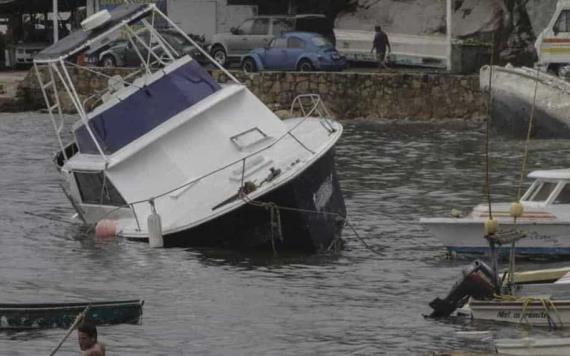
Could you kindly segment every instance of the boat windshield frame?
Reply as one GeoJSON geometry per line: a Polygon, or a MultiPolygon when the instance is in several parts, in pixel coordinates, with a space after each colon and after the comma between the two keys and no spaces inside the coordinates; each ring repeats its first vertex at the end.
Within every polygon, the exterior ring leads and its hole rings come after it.
{"type": "Polygon", "coordinates": [[[567,185],[570,187],[570,182],[565,180],[549,179],[541,179],[539,178],[534,181],[521,198],[521,201],[530,204],[544,205],[553,204],[570,204],[570,203],[560,203],[556,201],[562,193],[567,185]]]}
{"type": "MultiPolygon", "coordinates": [[[[164,75],[184,57],[189,57],[189,53],[178,53],[175,47],[167,41],[160,32],[159,24],[179,34],[214,66],[219,69],[234,83],[241,84],[232,74],[214,59],[208,53],[177,25],[156,7],[153,3],[145,5],[124,4],[110,11],[111,18],[106,28],[103,24],[100,30],[78,31],[71,34],[72,38],[59,47],[69,49],[64,53],[59,52],[58,42],[41,53],[34,60],[34,68],[63,157],[63,164],[70,159],[66,152],[62,137],[65,122],[61,96],[65,95],[71,103],[74,110],[79,116],[81,122],[100,156],[108,163],[109,159],[89,124],[90,120],[97,109],[107,104],[105,100],[123,88],[130,89],[130,93],[143,90],[147,84],[158,76],[164,75]],[[111,76],[96,67],[90,67],[70,62],[70,58],[88,51],[91,45],[109,42],[109,38],[119,39],[126,37],[141,63],[140,68],[123,76],[119,75],[111,76]],[[70,74],[70,69],[88,72],[108,80],[108,86],[86,98],[80,95],[70,74]],[[77,41],[85,38],[84,42],[77,41]],[[142,35],[148,33],[147,37],[142,35]]],[[[120,96],[118,92],[114,100],[121,101],[120,96]]],[[[108,107],[113,102],[107,102],[108,107]]]]}

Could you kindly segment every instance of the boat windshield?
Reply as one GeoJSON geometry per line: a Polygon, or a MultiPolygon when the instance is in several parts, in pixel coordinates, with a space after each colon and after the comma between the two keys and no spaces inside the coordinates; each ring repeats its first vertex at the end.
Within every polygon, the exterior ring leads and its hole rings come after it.
{"type": "Polygon", "coordinates": [[[547,200],[556,186],[557,183],[551,182],[542,182],[542,183],[534,185],[526,196],[526,200],[534,202],[543,202],[547,200]]]}
{"type": "Polygon", "coordinates": [[[553,202],[553,204],[570,204],[570,184],[565,184],[558,195],[553,202]]]}

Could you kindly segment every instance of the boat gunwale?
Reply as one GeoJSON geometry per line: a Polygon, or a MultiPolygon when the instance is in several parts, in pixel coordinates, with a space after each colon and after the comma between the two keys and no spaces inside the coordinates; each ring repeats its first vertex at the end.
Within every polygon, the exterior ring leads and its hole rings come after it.
{"type": "Polygon", "coordinates": [[[24,309],[28,309],[33,311],[67,309],[86,307],[96,308],[122,306],[138,306],[142,307],[144,304],[144,300],[140,299],[134,300],[127,300],[112,302],[113,301],[90,302],[75,302],[67,303],[63,302],[59,303],[28,303],[24,304],[18,303],[0,303],[0,311],[15,311],[24,309]]]}
{"type": "MultiPolygon", "coordinates": [[[[544,311],[544,306],[542,300],[538,299],[538,297],[532,298],[534,297],[524,297],[525,301],[509,301],[487,300],[470,300],[469,304],[471,308],[474,306],[479,307],[478,311],[482,311],[486,308],[487,309],[495,309],[504,307],[521,308],[526,305],[527,312],[529,308],[539,308],[544,311]]],[[[566,307],[570,308],[570,299],[549,299],[556,307],[566,307]]]]}
{"type": "MultiPolygon", "coordinates": [[[[543,77],[549,74],[536,69],[525,67],[517,67],[509,68],[502,66],[493,65],[492,72],[501,72],[515,75],[524,77],[533,81],[537,81],[536,71],[539,71],[538,80],[541,84],[558,90],[570,94],[570,83],[567,82],[559,78],[551,76],[549,77],[543,77]],[[530,75],[532,71],[533,75],[530,75]]],[[[488,77],[489,75],[483,72],[489,71],[490,65],[486,65],[480,68],[480,76],[488,77]]],[[[488,90],[488,84],[483,81],[482,82],[484,85],[481,87],[488,90]]],[[[493,87],[494,91],[498,88],[493,87]]],[[[493,79],[493,84],[495,81],[493,79]]]]}
{"type": "MultiPolygon", "coordinates": [[[[474,224],[480,225],[486,221],[487,217],[481,217],[473,218],[469,217],[461,218],[435,217],[431,218],[425,217],[427,218],[421,218],[417,224],[424,225],[433,225],[442,224],[446,225],[461,224],[469,225],[474,224]]],[[[570,220],[560,220],[555,217],[553,218],[540,218],[543,220],[539,220],[535,218],[527,218],[529,219],[521,218],[517,219],[516,226],[524,225],[570,225],[570,220]]],[[[495,217],[499,222],[505,224],[505,221],[509,221],[509,225],[515,226],[513,222],[513,217],[495,217]]]]}

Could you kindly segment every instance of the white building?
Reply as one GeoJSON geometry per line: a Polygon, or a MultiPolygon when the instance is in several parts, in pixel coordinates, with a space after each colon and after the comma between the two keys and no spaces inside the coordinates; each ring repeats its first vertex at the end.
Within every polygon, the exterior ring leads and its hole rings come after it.
{"type": "MultiPolygon", "coordinates": [[[[248,5],[227,5],[227,0],[154,0],[160,9],[165,10],[170,18],[182,28],[185,32],[200,35],[204,35],[208,41],[213,34],[221,32],[229,32],[230,28],[238,25],[247,18],[257,15],[257,7],[248,5]]],[[[125,0],[87,0],[87,14],[90,15],[103,8],[107,8],[122,4],[125,0]]],[[[136,2],[145,3],[152,2],[153,0],[135,0],[136,2]]]]}

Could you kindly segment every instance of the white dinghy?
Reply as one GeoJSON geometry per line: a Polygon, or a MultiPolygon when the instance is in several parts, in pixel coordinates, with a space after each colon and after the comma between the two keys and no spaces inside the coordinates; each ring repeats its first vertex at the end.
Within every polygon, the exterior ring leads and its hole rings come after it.
{"type": "Polygon", "coordinates": [[[220,66],[187,35],[152,4],[126,4],[117,7],[107,15],[99,15],[85,22],[84,30],[72,34],[40,53],[33,63],[61,146],[54,161],[63,180],[66,194],[82,220],[89,225],[105,220],[105,230],[130,239],[148,240],[150,224],[153,237],[162,238],[165,246],[219,246],[240,248],[291,249],[313,252],[328,249],[339,240],[346,212],[334,165],[334,147],[342,133],[342,125],[324,117],[327,112],[318,96],[308,95],[297,98],[291,111],[300,116],[282,121],[230,73],[220,66]],[[86,98],[79,95],[68,69],[84,70],[102,75],[96,68],[76,65],[74,59],[109,38],[125,38],[139,57],[140,67],[129,74],[109,76],[109,87],[86,98]],[[230,78],[231,84],[219,85],[184,48],[169,41],[170,36],[163,36],[166,26],[175,31],[230,78]],[[69,126],[62,113],[62,96],[73,104],[79,120],[69,126]]]}
{"type": "MultiPolygon", "coordinates": [[[[492,205],[493,217],[499,221],[499,232],[516,230],[524,237],[517,242],[515,250],[517,255],[536,256],[570,256],[570,169],[560,169],[558,170],[544,170],[532,172],[527,176],[535,180],[519,201],[524,208],[523,215],[517,219],[516,226],[510,214],[511,203],[497,203],[492,205]]],[[[440,239],[450,253],[480,254],[489,252],[489,244],[484,238],[484,222],[489,217],[488,204],[480,204],[474,208],[468,216],[462,217],[438,218],[421,218],[420,223],[430,231],[432,235],[440,239]]],[[[506,253],[511,244],[497,248],[501,252],[506,253]]]]}
{"type": "Polygon", "coordinates": [[[570,326],[570,300],[558,300],[538,296],[536,297],[524,297],[509,299],[478,300],[472,299],[468,303],[474,320],[483,320],[535,326],[539,326],[555,328],[561,328],[570,326]]]}

